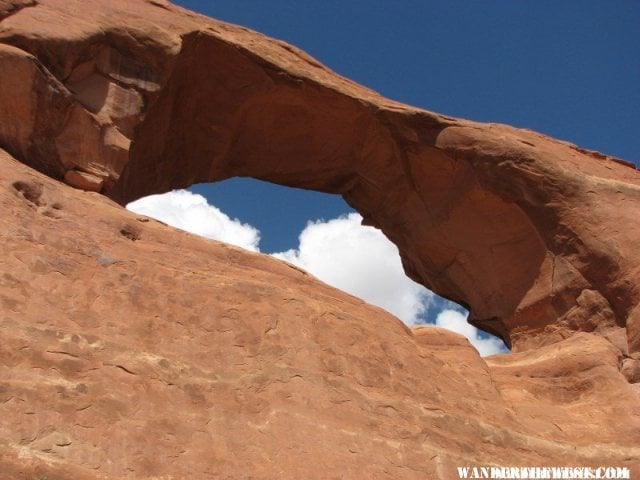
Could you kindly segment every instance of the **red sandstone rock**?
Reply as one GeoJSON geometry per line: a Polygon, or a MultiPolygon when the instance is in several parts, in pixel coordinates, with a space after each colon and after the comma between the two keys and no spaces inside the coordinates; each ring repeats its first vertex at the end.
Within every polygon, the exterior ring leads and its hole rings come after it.
{"type": "Polygon", "coordinates": [[[0,20],[16,13],[23,8],[35,6],[36,2],[35,0],[0,0],[0,20]]]}
{"type": "Polygon", "coordinates": [[[545,347],[483,360],[463,337],[439,328],[420,328],[412,332],[390,314],[332,288],[275,259],[190,235],[127,211],[97,193],[77,191],[30,169],[0,152],[0,368],[0,478],[102,479],[205,478],[332,478],[455,479],[458,465],[620,465],[637,470],[640,447],[640,392],[620,372],[621,352],[601,336],[585,332],[545,347]]]}
{"type": "Polygon", "coordinates": [[[199,16],[166,3],[120,0],[111,2],[43,0],[35,7],[19,10],[0,24],[0,41],[18,48],[4,47],[3,94],[15,96],[0,110],[0,142],[21,160],[59,179],[72,169],[103,177],[105,193],[123,203],[148,194],[241,174],[288,185],[342,194],[369,224],[379,227],[399,247],[407,274],[436,292],[471,308],[471,322],[501,336],[518,351],[563,339],[576,331],[595,331],[607,337],[616,337],[624,352],[640,350],[640,267],[639,262],[640,236],[636,230],[640,175],[633,165],[525,130],[450,118],[393,102],[338,76],[298,49],[250,31],[199,16]],[[9,118],[35,119],[14,127],[9,118]]]}
{"type": "Polygon", "coordinates": [[[455,478],[455,465],[615,464],[638,469],[640,434],[639,358],[640,340],[640,238],[637,214],[640,201],[640,173],[628,163],[529,131],[451,118],[390,101],[335,74],[296,48],[245,29],[202,17],[162,1],[124,0],[0,1],[0,198],[2,202],[0,269],[0,466],[9,477],[47,475],[51,478],[163,478],[252,477],[263,478],[455,478]],[[437,329],[408,330],[392,317],[274,260],[190,236],[127,212],[99,194],[74,190],[16,163],[4,150],[25,164],[82,189],[97,190],[120,202],[190,184],[246,175],[288,185],[338,193],[398,245],[407,273],[436,292],[470,307],[473,323],[502,336],[519,353],[482,360],[462,337],[437,329]]]}
{"type": "Polygon", "coordinates": [[[69,185],[82,190],[98,192],[102,190],[104,180],[98,176],[77,170],[70,170],[65,173],[64,181],[69,185]]]}

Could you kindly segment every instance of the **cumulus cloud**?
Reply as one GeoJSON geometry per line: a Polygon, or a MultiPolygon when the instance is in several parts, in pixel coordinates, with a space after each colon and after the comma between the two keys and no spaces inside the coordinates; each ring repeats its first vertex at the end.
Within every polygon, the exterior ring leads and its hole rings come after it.
{"type": "MultiPolygon", "coordinates": [[[[482,356],[505,352],[504,344],[498,339],[487,335],[466,322],[466,315],[455,309],[451,303],[438,298],[433,293],[411,280],[405,275],[397,248],[377,229],[361,225],[362,218],[357,212],[330,220],[309,222],[300,235],[298,248],[271,254],[275,257],[292,263],[311,273],[326,283],[349,293],[390,312],[409,325],[420,323],[433,324],[433,314],[429,320],[427,313],[439,312],[434,320],[436,325],[464,335],[478,350],[482,356]]],[[[205,197],[185,190],[176,190],[165,194],[148,196],[126,205],[129,210],[160,220],[177,228],[202,236],[236,245],[254,252],[259,252],[260,232],[253,226],[231,218],[216,207],[208,203],[205,197]]]]}
{"type": "Polygon", "coordinates": [[[331,220],[309,222],[300,235],[298,248],[273,254],[277,258],[283,259],[300,267],[314,275],[323,281],[390,312],[408,324],[416,323],[432,302],[435,295],[410,279],[404,273],[397,248],[377,229],[361,225],[362,218],[357,212],[331,220]]]}
{"type": "Polygon", "coordinates": [[[502,341],[496,337],[490,336],[481,332],[481,331],[467,322],[467,316],[459,311],[451,309],[445,309],[437,315],[435,323],[437,326],[442,327],[460,334],[466,337],[482,356],[492,355],[498,353],[504,353],[507,351],[502,341]]]}
{"type": "Polygon", "coordinates": [[[148,196],[128,204],[126,208],[136,213],[157,219],[177,228],[208,238],[232,244],[255,252],[259,251],[260,232],[256,228],[237,219],[232,219],[216,207],[208,203],[206,198],[201,195],[184,190],[175,190],[165,194],[148,196]]]}

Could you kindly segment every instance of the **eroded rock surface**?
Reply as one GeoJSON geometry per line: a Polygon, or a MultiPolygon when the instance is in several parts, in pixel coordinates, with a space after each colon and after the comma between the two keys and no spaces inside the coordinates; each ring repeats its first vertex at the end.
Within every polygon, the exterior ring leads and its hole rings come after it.
{"type": "Polygon", "coordinates": [[[640,173],[631,164],[526,130],[456,119],[396,103],[341,77],[296,48],[248,30],[199,16],[160,0],[0,0],[0,159],[2,208],[0,398],[0,456],[6,475],[49,475],[53,478],[198,478],[252,475],[259,478],[324,477],[453,478],[452,467],[462,464],[611,464],[637,467],[639,437],[640,323],[640,173]],[[406,273],[437,293],[470,307],[472,323],[501,336],[519,353],[482,360],[461,337],[436,329],[407,330],[395,319],[274,260],[196,238],[126,212],[106,196],[122,204],[147,194],[238,175],[339,194],[399,247],[406,273]]]}
{"type": "Polygon", "coordinates": [[[362,214],[366,222],[380,228],[399,247],[407,274],[436,292],[471,308],[471,322],[504,338],[518,351],[564,339],[576,331],[595,331],[607,337],[615,336],[625,352],[640,350],[640,319],[638,207],[640,199],[640,175],[633,165],[531,132],[494,124],[487,125],[451,118],[398,104],[340,77],[297,49],[248,30],[201,17],[165,2],[41,0],[31,8],[16,9],[0,26],[0,62],[4,73],[0,90],[0,144],[19,159],[56,178],[65,178],[72,185],[102,192],[123,203],[148,194],[238,175],[251,176],[287,185],[339,193],[362,214]]]}
{"type": "Polygon", "coordinates": [[[388,313],[325,285],[281,261],[187,234],[127,211],[97,193],[78,191],[31,170],[0,151],[0,378],[0,466],[4,478],[100,479],[205,478],[333,478],[454,479],[459,465],[618,465],[637,470],[640,453],[640,392],[619,371],[622,354],[600,335],[586,332],[534,351],[490,357],[486,363],[463,337],[443,329],[426,327],[411,331],[388,313]]]}

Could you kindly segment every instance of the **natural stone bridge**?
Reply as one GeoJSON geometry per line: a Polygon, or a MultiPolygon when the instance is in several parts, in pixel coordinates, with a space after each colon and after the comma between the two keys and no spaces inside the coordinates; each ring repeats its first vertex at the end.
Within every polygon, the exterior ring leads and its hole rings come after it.
{"type": "Polygon", "coordinates": [[[640,350],[640,256],[640,236],[628,227],[637,224],[640,198],[640,174],[633,165],[525,130],[455,119],[395,103],[340,77],[297,49],[247,30],[138,2],[116,2],[114,6],[133,13],[127,26],[98,6],[85,21],[62,26],[73,14],[73,2],[47,2],[4,21],[0,40],[21,50],[3,45],[3,71],[15,70],[3,91],[6,114],[26,120],[1,131],[0,142],[25,163],[84,188],[94,188],[124,204],[145,195],[236,176],[248,176],[285,185],[338,194],[397,245],[407,274],[433,291],[470,309],[470,322],[501,337],[516,350],[555,341],[578,331],[598,331],[618,345],[640,350]],[[37,92],[28,104],[13,105],[16,91],[31,88],[37,92]]]}
{"type": "MultiPolygon", "coordinates": [[[[371,225],[378,227],[398,246],[407,275],[434,291],[471,309],[470,322],[503,338],[517,352],[511,360],[482,360],[471,356],[462,363],[480,378],[474,398],[499,405],[485,416],[510,429],[508,445],[534,445],[535,452],[568,451],[586,438],[577,425],[591,422],[564,405],[556,423],[566,416],[570,433],[541,433],[560,442],[551,446],[532,436],[536,423],[509,423],[513,404],[529,405],[534,411],[557,408],[573,390],[588,405],[608,405],[613,394],[627,411],[615,421],[602,412],[597,433],[607,442],[624,429],[626,439],[593,452],[584,447],[576,458],[596,461],[609,455],[625,462],[637,452],[638,403],[635,399],[640,372],[640,230],[640,172],[631,164],[526,130],[457,119],[396,103],[337,75],[294,47],[250,31],[196,15],[163,1],[11,0],[0,3],[0,147],[21,162],[80,189],[98,192],[122,204],[148,194],[236,176],[248,176],[285,185],[339,194],[371,225]],[[593,369],[603,373],[598,389],[579,375],[593,369]],[[524,373],[549,382],[533,387],[514,379],[524,373]],[[571,387],[556,385],[565,375],[571,387]]],[[[375,376],[393,393],[406,384],[393,385],[393,375],[376,371],[398,358],[423,358],[453,368],[444,347],[467,352],[450,334],[420,331],[407,341],[401,328],[385,317],[383,332],[374,333],[368,321],[352,326],[351,343],[315,338],[319,345],[344,352],[365,338],[377,338],[363,351],[377,360],[352,371],[333,357],[324,365],[332,375],[351,375],[362,388],[376,386],[375,376]],[[394,354],[388,354],[385,338],[393,338],[394,354]],[[415,354],[416,343],[429,353],[415,354]]],[[[79,219],[91,211],[85,199],[33,174],[2,173],[13,203],[16,192],[47,218],[59,218],[59,202],[46,200],[46,190],[77,205],[73,213],[79,219]]],[[[237,317],[238,307],[227,306],[234,319],[248,329],[237,342],[259,350],[264,335],[277,327],[267,322],[261,334],[237,317]]],[[[273,263],[236,253],[230,256],[276,275],[293,290],[295,282],[273,263]]],[[[108,226],[129,214],[111,211],[103,198],[93,204],[108,226]]],[[[146,233],[158,246],[181,237],[149,225],[146,233]]],[[[498,431],[479,426],[465,438],[486,438],[495,448],[498,431]]],[[[340,324],[335,314],[314,319],[326,335],[340,324]]],[[[265,292],[265,285],[236,293],[250,303],[266,301],[250,292],[265,292]]],[[[138,224],[117,228],[129,241],[141,239],[138,224]]],[[[239,401],[243,408],[263,416],[263,404],[239,401]]],[[[134,295],[112,299],[136,307],[145,301],[134,295]]],[[[381,408],[385,415],[403,416],[407,412],[397,405],[381,408]]],[[[223,251],[191,240],[193,252],[223,251]]],[[[359,307],[349,306],[344,318],[365,318],[359,307]]],[[[106,235],[98,218],[83,227],[106,235]]],[[[103,267],[118,263],[104,252],[97,257],[103,267]]],[[[197,388],[190,398],[196,403],[210,400],[197,388]]],[[[56,236],[46,220],[38,220],[34,225],[56,236]]],[[[422,417],[409,416],[407,436],[422,417]]],[[[114,362],[125,374],[137,375],[136,369],[114,362]]],[[[203,326],[207,348],[218,348],[207,340],[211,331],[203,326]]],[[[261,428],[267,428],[271,417],[260,416],[261,428]]],[[[322,294],[319,305],[332,295],[314,286],[322,294]]],[[[462,391],[453,389],[447,399],[458,398],[462,391]]],[[[29,216],[23,205],[10,210],[29,216]]],[[[422,381],[407,376],[406,386],[422,381]]],[[[296,315],[291,304],[281,310],[296,315]]],[[[96,321],[109,317],[104,309],[96,321]]],[[[406,455],[398,462],[412,464],[406,455]]],[[[120,278],[136,278],[128,271],[120,278]]]]}

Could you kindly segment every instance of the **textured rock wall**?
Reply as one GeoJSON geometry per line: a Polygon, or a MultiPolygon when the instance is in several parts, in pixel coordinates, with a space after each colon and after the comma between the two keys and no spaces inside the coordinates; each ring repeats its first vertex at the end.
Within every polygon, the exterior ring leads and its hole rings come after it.
{"type": "Polygon", "coordinates": [[[341,194],[372,225],[379,227],[399,248],[407,274],[432,290],[470,308],[472,323],[501,336],[517,350],[556,341],[576,331],[598,331],[626,352],[640,349],[638,248],[637,209],[640,192],[640,175],[633,165],[534,133],[505,126],[458,120],[392,102],[337,75],[297,49],[242,28],[226,25],[160,2],[88,2],[45,0],[5,18],[0,28],[1,62],[13,75],[3,76],[1,118],[21,120],[1,122],[0,143],[22,161],[80,188],[102,192],[123,203],[148,194],[243,174],[287,185],[341,194]]]}
{"type": "Polygon", "coordinates": [[[640,392],[620,373],[621,353],[600,335],[586,333],[534,350],[482,359],[465,338],[443,329],[424,327],[412,331],[387,313],[328,286],[283,262],[185,233],[127,211],[97,193],[78,191],[37,173],[0,151],[0,396],[0,477],[65,479],[324,478],[455,479],[460,465],[627,465],[637,476],[640,453],[640,392]]]}
{"type": "Polygon", "coordinates": [[[0,239],[0,463],[6,475],[63,478],[327,477],[453,478],[458,464],[615,464],[637,469],[640,422],[640,235],[638,228],[640,173],[630,164],[525,130],[452,118],[392,102],[335,74],[298,49],[250,31],[193,14],[162,0],[0,1],[0,239]],[[389,315],[328,287],[282,263],[193,237],[128,213],[106,197],[123,204],[140,196],[239,174],[287,185],[338,193],[399,247],[406,273],[434,291],[471,308],[471,322],[504,338],[517,353],[482,360],[460,336],[436,329],[409,330],[389,315]]]}

